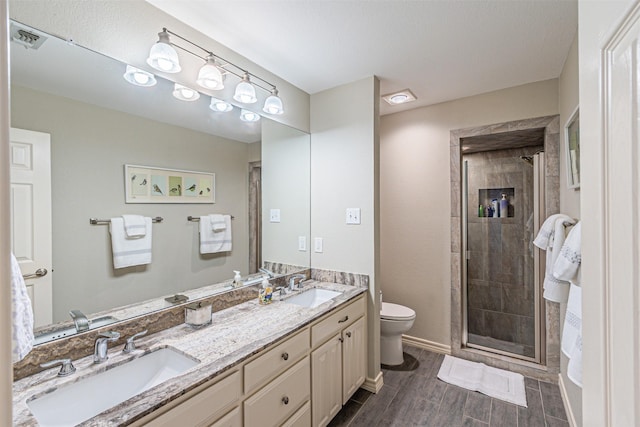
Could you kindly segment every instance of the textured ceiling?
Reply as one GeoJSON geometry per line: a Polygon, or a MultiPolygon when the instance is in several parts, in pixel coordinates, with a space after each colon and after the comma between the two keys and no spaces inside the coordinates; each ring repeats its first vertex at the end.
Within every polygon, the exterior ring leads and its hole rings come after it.
{"type": "Polygon", "coordinates": [[[146,0],[152,4],[311,94],[374,75],[381,79],[381,95],[408,87],[418,96],[418,102],[393,107],[381,103],[381,115],[524,84],[558,77],[577,28],[577,0],[482,0],[465,1],[345,0],[340,1],[302,0],[218,0],[214,1],[190,0],[146,0]]]}

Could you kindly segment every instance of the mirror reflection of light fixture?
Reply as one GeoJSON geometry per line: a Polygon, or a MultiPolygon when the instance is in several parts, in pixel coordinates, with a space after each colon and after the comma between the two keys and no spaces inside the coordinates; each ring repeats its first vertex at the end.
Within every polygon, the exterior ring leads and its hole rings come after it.
{"type": "Polygon", "coordinates": [[[215,57],[213,55],[209,55],[206,60],[206,62],[199,70],[196,83],[205,88],[213,90],[220,90],[224,88],[224,75],[215,61],[215,57]]]}
{"type": "Polygon", "coordinates": [[[150,73],[132,66],[126,65],[126,70],[123,76],[126,81],[137,86],[148,87],[154,86],[157,82],[154,75],[150,73]]]}
{"type": "Polygon", "coordinates": [[[168,31],[164,27],[162,32],[158,33],[159,40],[151,47],[147,63],[152,67],[157,70],[169,73],[176,73],[181,71],[178,55],[175,49],[171,44],[168,31]]]}
{"type": "Polygon", "coordinates": [[[200,98],[200,93],[197,91],[177,83],[175,83],[174,86],[173,96],[178,99],[184,101],[195,101],[200,98]]]}
{"type": "Polygon", "coordinates": [[[242,109],[241,111],[240,118],[242,121],[249,122],[255,122],[259,120],[260,120],[260,115],[257,113],[248,110],[242,109]]]}
{"type": "Polygon", "coordinates": [[[210,108],[214,111],[220,113],[225,113],[229,111],[233,110],[233,105],[230,104],[226,101],[222,101],[224,100],[212,97],[211,98],[211,104],[209,104],[209,108],[210,108]]]}
{"type": "Polygon", "coordinates": [[[271,93],[271,95],[266,99],[263,107],[263,111],[269,114],[279,115],[284,113],[282,101],[278,95],[278,92],[275,88],[271,93]]]}
{"type": "Polygon", "coordinates": [[[236,101],[247,104],[254,103],[257,101],[255,89],[253,85],[250,82],[248,73],[245,72],[241,82],[236,86],[235,93],[233,97],[236,101]]]}

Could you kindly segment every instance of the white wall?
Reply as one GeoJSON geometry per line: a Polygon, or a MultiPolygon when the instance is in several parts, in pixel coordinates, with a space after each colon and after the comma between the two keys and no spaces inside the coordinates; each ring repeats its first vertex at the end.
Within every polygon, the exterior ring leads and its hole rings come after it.
{"type": "Polygon", "coordinates": [[[311,225],[311,238],[319,237],[323,239],[323,253],[312,253],[312,267],[317,268],[366,274],[370,276],[369,312],[368,330],[369,338],[369,378],[375,378],[379,371],[379,310],[376,297],[377,283],[377,247],[376,242],[378,214],[377,209],[378,120],[379,82],[374,76],[359,81],[312,95],[311,100],[311,186],[312,190],[311,203],[312,220],[311,225]],[[361,225],[345,225],[345,208],[361,208],[361,225]]]}
{"type": "Polygon", "coordinates": [[[380,119],[380,150],[380,281],[385,301],[397,303],[413,308],[418,316],[408,335],[446,346],[450,346],[450,278],[451,273],[450,252],[450,174],[449,141],[451,130],[549,115],[558,114],[558,80],[552,79],[384,116],[380,119]]]}
{"type": "Polygon", "coordinates": [[[300,266],[310,266],[309,234],[311,217],[310,208],[310,135],[293,128],[266,119],[262,124],[262,233],[263,237],[262,260],[300,266]],[[280,222],[270,222],[270,209],[280,209],[280,222]],[[298,237],[306,238],[306,250],[300,252],[298,245],[298,237]]]}

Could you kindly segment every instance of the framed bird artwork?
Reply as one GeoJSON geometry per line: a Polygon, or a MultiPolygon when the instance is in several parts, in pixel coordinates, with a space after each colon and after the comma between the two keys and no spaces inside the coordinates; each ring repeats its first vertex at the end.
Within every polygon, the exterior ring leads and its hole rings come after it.
{"type": "Polygon", "coordinates": [[[157,167],[125,164],[124,169],[125,193],[125,203],[215,203],[215,173],[162,168],[157,167]]]}

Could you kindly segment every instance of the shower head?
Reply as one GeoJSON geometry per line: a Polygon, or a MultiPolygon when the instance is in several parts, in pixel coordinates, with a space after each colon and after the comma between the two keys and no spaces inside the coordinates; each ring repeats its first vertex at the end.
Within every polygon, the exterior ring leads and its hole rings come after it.
{"type": "Polygon", "coordinates": [[[531,156],[520,156],[519,159],[527,163],[532,166],[533,166],[533,157],[531,156]]]}

